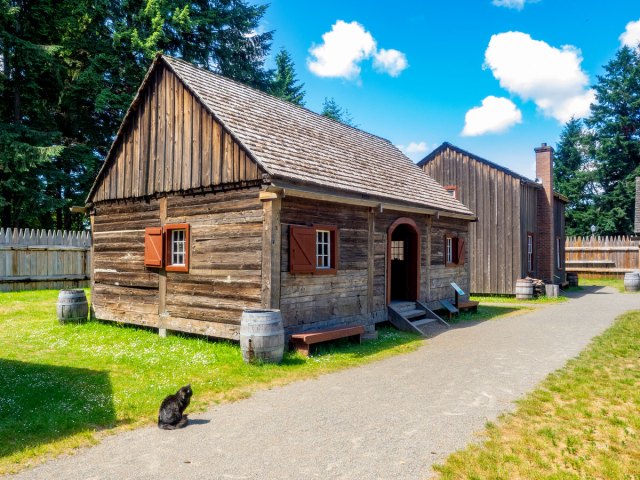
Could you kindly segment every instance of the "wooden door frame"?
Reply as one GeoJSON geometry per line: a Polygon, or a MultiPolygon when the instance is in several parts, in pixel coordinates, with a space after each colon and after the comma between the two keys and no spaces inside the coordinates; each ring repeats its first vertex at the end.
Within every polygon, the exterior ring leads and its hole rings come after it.
{"type": "Polygon", "coordinates": [[[414,256],[414,264],[409,266],[415,268],[415,275],[411,275],[411,268],[409,272],[410,277],[410,289],[415,290],[409,293],[411,297],[415,296],[414,300],[418,300],[420,291],[420,266],[421,238],[420,231],[417,224],[413,219],[406,217],[402,217],[395,220],[389,227],[387,231],[387,245],[386,286],[386,304],[389,305],[391,301],[391,254],[392,236],[397,227],[403,225],[407,225],[412,228],[415,234],[416,241],[410,252],[407,253],[409,257],[414,256]]]}

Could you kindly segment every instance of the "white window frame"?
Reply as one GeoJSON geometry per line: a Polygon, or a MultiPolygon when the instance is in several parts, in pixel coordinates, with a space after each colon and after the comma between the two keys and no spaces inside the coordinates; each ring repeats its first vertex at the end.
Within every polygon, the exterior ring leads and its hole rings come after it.
{"type": "Polygon", "coordinates": [[[316,269],[323,270],[331,269],[331,231],[318,229],[316,232],[316,269]]]}
{"type": "Polygon", "coordinates": [[[445,245],[446,251],[445,253],[446,257],[446,264],[452,264],[453,262],[453,238],[451,237],[446,237],[446,247],[445,245]]]}
{"type": "Polygon", "coordinates": [[[187,239],[186,229],[172,229],[171,232],[170,250],[169,261],[170,261],[169,265],[178,266],[185,266],[186,262],[186,237],[187,239]]]}

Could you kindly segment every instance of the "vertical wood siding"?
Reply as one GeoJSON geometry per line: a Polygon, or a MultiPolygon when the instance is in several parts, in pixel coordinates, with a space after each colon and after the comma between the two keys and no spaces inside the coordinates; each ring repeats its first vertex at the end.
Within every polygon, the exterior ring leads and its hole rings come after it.
{"type": "MultiPolygon", "coordinates": [[[[523,250],[521,218],[522,212],[521,203],[526,200],[521,193],[521,180],[453,149],[446,148],[423,166],[424,171],[444,186],[452,185],[457,187],[457,198],[478,216],[478,221],[470,224],[468,244],[469,252],[469,268],[471,273],[470,290],[475,293],[499,293],[510,294],[514,292],[516,279],[521,278],[526,259],[526,249],[523,250]]],[[[535,209],[532,217],[535,222],[535,209]]]]}
{"type": "Polygon", "coordinates": [[[94,203],[99,201],[145,197],[158,193],[185,191],[221,185],[243,186],[262,179],[262,172],[245,151],[199,102],[175,75],[160,65],[152,74],[151,81],[139,95],[131,108],[131,113],[106,161],[106,166],[98,180],[97,189],[92,199],[94,203]]]}

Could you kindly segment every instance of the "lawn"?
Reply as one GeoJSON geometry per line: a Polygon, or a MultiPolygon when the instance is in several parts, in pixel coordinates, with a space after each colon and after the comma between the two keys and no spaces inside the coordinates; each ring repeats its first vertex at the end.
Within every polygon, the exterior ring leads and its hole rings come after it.
{"type": "Polygon", "coordinates": [[[511,303],[534,304],[539,304],[560,303],[565,302],[569,299],[562,295],[555,297],[540,296],[536,298],[529,300],[516,299],[515,296],[507,295],[470,295],[470,300],[488,303],[511,303]]]}
{"type": "Polygon", "coordinates": [[[582,278],[582,276],[579,280],[579,286],[603,286],[612,287],[617,289],[622,293],[640,293],[638,292],[625,292],[624,285],[624,279],[610,278],[582,278]]]}
{"type": "Polygon", "coordinates": [[[244,365],[238,344],[172,335],[163,339],[151,330],[94,322],[78,325],[59,325],[55,315],[57,291],[0,293],[0,468],[0,474],[17,471],[46,458],[97,442],[103,434],[154,423],[161,400],[184,384],[191,383],[195,393],[188,411],[201,411],[211,404],[245,398],[258,388],[267,388],[415,350],[422,344],[421,339],[413,335],[388,329],[381,330],[378,339],[358,345],[339,343],[309,359],[287,352],[282,365],[244,365]]]}
{"type": "Polygon", "coordinates": [[[552,374],[534,391],[520,401],[514,413],[503,415],[496,424],[489,423],[483,435],[484,441],[453,454],[441,465],[434,467],[442,479],[639,479],[640,466],[640,311],[634,311],[619,317],[611,328],[597,338],[575,359],[569,361],[564,368],[552,374]]]}
{"type": "Polygon", "coordinates": [[[443,318],[448,322],[454,324],[467,321],[483,321],[521,314],[531,311],[531,309],[525,307],[503,306],[484,305],[480,304],[477,311],[478,312],[464,311],[452,317],[450,322],[445,315],[443,318]]]}

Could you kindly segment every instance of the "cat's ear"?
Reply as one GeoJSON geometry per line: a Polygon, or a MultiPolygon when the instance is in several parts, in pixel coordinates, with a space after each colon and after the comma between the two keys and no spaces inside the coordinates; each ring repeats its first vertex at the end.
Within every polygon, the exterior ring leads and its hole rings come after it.
{"type": "Polygon", "coordinates": [[[189,390],[191,388],[191,384],[189,384],[186,386],[189,390]]]}

